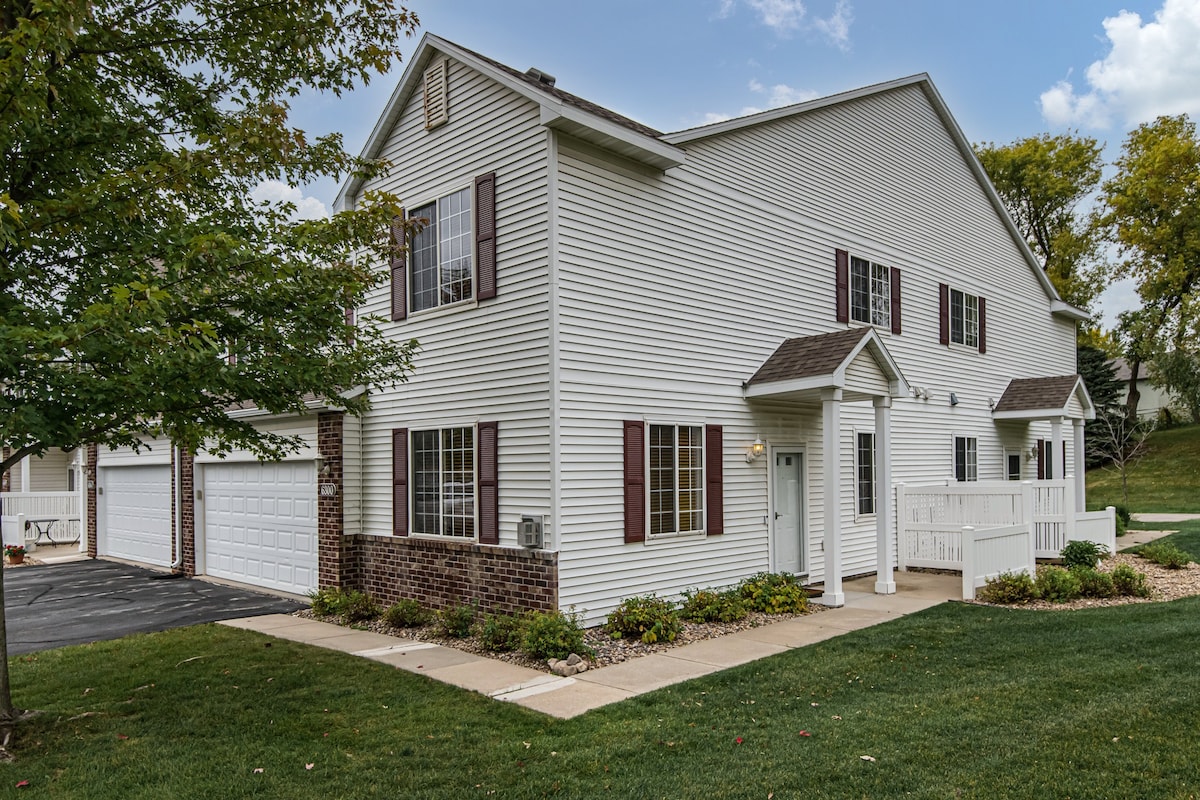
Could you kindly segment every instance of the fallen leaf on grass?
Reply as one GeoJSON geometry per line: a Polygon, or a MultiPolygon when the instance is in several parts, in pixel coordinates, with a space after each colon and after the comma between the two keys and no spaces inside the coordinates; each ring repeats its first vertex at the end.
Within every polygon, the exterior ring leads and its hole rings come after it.
{"type": "Polygon", "coordinates": [[[15,784],[16,788],[24,788],[30,785],[28,780],[22,780],[15,784]]]}
{"type": "Polygon", "coordinates": [[[305,765],[305,769],[307,770],[311,770],[315,767],[315,763],[306,763],[305,765]]]}
{"type": "Polygon", "coordinates": [[[875,758],[869,755],[861,755],[859,759],[869,762],[876,762],[875,758]]]}
{"type": "Polygon", "coordinates": [[[736,737],[735,742],[735,743],[740,745],[744,742],[743,737],[738,736],[740,737],[736,737]]]}
{"type": "Polygon", "coordinates": [[[264,772],[264,769],[260,767],[253,769],[253,774],[260,774],[264,772]]]}
{"type": "Polygon", "coordinates": [[[839,721],[843,719],[840,715],[833,715],[832,718],[833,720],[837,720],[839,721]]]}
{"type": "Polygon", "coordinates": [[[118,733],[116,736],[118,740],[127,740],[130,738],[126,735],[118,733]]]}
{"type": "Polygon", "coordinates": [[[806,730],[801,730],[798,735],[802,737],[811,737],[812,735],[811,733],[806,730]]]}

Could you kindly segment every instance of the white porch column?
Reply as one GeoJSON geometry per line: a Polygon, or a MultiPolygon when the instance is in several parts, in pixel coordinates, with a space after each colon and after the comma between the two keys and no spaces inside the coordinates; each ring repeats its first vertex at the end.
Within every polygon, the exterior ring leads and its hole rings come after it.
{"type": "Polygon", "coordinates": [[[31,491],[30,474],[30,468],[31,456],[27,455],[22,458],[20,465],[20,491],[27,493],[31,491]]]}
{"type": "Polygon", "coordinates": [[[1051,423],[1052,432],[1051,437],[1051,454],[1048,460],[1051,468],[1045,476],[1047,480],[1064,477],[1066,473],[1063,443],[1062,418],[1052,418],[1051,423]]]}
{"type": "Polygon", "coordinates": [[[875,502],[877,537],[877,577],[874,592],[881,594],[891,594],[897,591],[895,580],[891,544],[893,492],[891,482],[891,459],[890,420],[891,396],[874,397],[876,469],[875,502]]]}
{"type": "Polygon", "coordinates": [[[1085,422],[1081,419],[1072,420],[1073,428],[1073,468],[1075,479],[1076,512],[1081,513],[1086,509],[1086,485],[1085,442],[1084,438],[1085,422]]]}
{"type": "Polygon", "coordinates": [[[836,607],[845,605],[845,597],[842,587],[842,569],[840,523],[840,468],[841,464],[840,441],[840,406],[842,398],[842,389],[822,389],[823,462],[824,556],[824,592],[819,600],[822,604],[836,607]]]}

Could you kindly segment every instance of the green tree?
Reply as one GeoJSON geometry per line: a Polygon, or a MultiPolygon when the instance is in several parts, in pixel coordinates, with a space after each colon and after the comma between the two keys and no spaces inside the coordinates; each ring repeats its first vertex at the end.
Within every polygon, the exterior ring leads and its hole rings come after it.
{"type": "MultiPolygon", "coordinates": [[[[143,436],[161,433],[182,447],[220,451],[243,445],[266,457],[280,455],[298,442],[259,432],[224,412],[233,403],[251,403],[278,414],[303,411],[305,397],[315,395],[355,413],[363,409],[366,395],[348,389],[402,380],[410,369],[414,343],[390,343],[368,324],[352,329],[343,316],[382,278],[368,266],[395,248],[386,232],[397,209],[393,197],[371,196],[358,210],[319,221],[291,222],[293,208],[252,202],[251,193],[265,178],[299,185],[320,176],[386,168],[350,157],[338,136],[310,137],[288,123],[289,103],[306,91],[340,94],[391,68],[418,20],[388,0],[294,0],[280,4],[249,0],[0,0],[0,388],[0,442],[12,449],[1,470],[26,455],[91,443],[134,444],[143,436]]],[[[14,722],[5,645],[0,653],[0,747],[10,738],[14,722]]]]}
{"type": "MultiPolygon", "coordinates": [[[[1122,260],[1116,267],[1116,276],[1136,279],[1142,309],[1123,316],[1121,329],[1132,374],[1136,376],[1140,365],[1169,350],[1184,350],[1196,337],[1198,320],[1194,295],[1200,284],[1200,145],[1194,123],[1185,115],[1161,117],[1130,132],[1116,165],[1117,173],[1103,185],[1101,222],[1118,246],[1122,260]]],[[[1127,410],[1131,419],[1136,415],[1138,395],[1132,378],[1127,410]]]]}
{"type": "Polygon", "coordinates": [[[1102,448],[1101,438],[1107,439],[1111,431],[1105,420],[1108,415],[1119,412],[1121,385],[1116,376],[1108,354],[1097,347],[1084,345],[1077,348],[1077,372],[1083,379],[1096,410],[1096,419],[1089,421],[1085,429],[1085,455],[1088,468],[1102,465],[1108,457],[1108,451],[1102,448]]]}
{"type": "Polygon", "coordinates": [[[1097,239],[1089,218],[1077,212],[1079,205],[1099,185],[1102,164],[1101,147],[1094,138],[1043,134],[1018,140],[1006,145],[987,143],[975,145],[977,156],[1017,226],[1035,254],[1042,260],[1045,271],[1062,298],[1073,305],[1086,309],[1103,288],[1092,265],[1096,259],[1097,239]]]}

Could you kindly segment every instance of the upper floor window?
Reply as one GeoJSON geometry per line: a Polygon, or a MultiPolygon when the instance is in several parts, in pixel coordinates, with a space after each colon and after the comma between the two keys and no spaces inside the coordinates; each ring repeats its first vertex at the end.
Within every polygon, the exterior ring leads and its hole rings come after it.
{"type": "Polygon", "coordinates": [[[836,276],[836,317],[839,322],[860,322],[888,329],[895,334],[901,333],[900,269],[888,267],[860,257],[851,257],[847,250],[835,250],[836,276]]]}
{"type": "Polygon", "coordinates": [[[949,298],[950,306],[950,338],[951,342],[965,345],[969,347],[978,347],[979,341],[979,297],[957,290],[951,289],[949,298]]]}
{"type": "Polygon", "coordinates": [[[414,235],[411,247],[411,307],[414,312],[471,299],[473,278],[472,255],[471,189],[466,188],[412,211],[409,217],[424,221],[424,227],[414,235]]]}

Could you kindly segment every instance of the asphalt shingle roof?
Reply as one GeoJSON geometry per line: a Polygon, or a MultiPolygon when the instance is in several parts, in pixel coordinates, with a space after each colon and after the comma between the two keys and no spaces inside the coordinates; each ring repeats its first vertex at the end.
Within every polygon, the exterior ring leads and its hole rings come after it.
{"type": "Polygon", "coordinates": [[[1020,411],[1061,408],[1066,406],[1079,380],[1078,374],[1052,377],[1017,379],[1011,380],[995,408],[996,412],[1020,411]]]}
{"type": "Polygon", "coordinates": [[[861,327],[828,333],[785,340],[763,364],[747,384],[779,382],[831,374],[841,365],[871,328],[861,327]]]}

